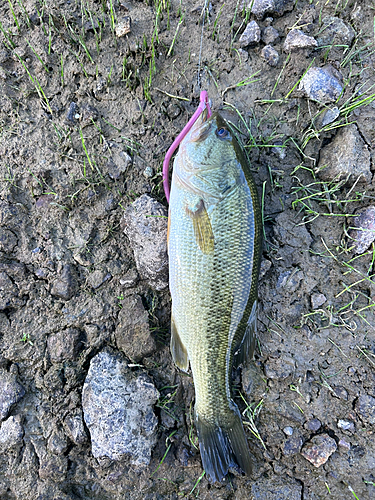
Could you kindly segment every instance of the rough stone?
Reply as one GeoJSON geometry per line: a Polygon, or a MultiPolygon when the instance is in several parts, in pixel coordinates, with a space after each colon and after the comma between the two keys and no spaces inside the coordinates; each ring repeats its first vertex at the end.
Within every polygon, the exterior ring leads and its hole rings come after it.
{"type": "Polygon", "coordinates": [[[319,430],[321,426],[321,423],[319,419],[315,418],[314,418],[305,423],[305,428],[308,430],[315,432],[319,430]]]}
{"type": "Polygon", "coordinates": [[[310,441],[306,443],[301,452],[304,457],[317,468],[326,463],[329,458],[337,449],[337,445],[334,439],[332,439],[329,435],[324,433],[313,437],[310,441]]]}
{"type": "Polygon", "coordinates": [[[89,104],[82,104],[80,107],[80,120],[81,128],[83,128],[93,124],[93,122],[97,121],[99,118],[99,111],[93,106],[89,104]]]}
{"type": "Polygon", "coordinates": [[[365,394],[360,395],[355,404],[355,409],[357,413],[363,422],[370,424],[375,424],[375,398],[369,395],[365,394]]]}
{"type": "Polygon", "coordinates": [[[319,36],[318,41],[319,46],[323,46],[335,44],[336,45],[348,45],[350,46],[355,36],[354,30],[342,20],[339,18],[330,16],[323,18],[319,36]]]}
{"type": "Polygon", "coordinates": [[[297,435],[296,436],[292,436],[285,441],[283,447],[283,452],[284,456],[291,456],[296,454],[299,453],[303,444],[303,440],[301,436],[297,435]]]}
{"type": "Polygon", "coordinates": [[[342,85],[336,77],[332,75],[328,69],[314,67],[309,69],[303,77],[298,87],[298,91],[312,100],[325,104],[335,102],[339,97],[343,89],[342,85]]]}
{"type": "Polygon", "coordinates": [[[293,374],[295,369],[295,364],[292,358],[285,356],[277,358],[271,358],[266,362],[265,367],[265,373],[267,378],[276,379],[284,379],[293,374]]]}
{"type": "Polygon", "coordinates": [[[53,363],[58,363],[70,360],[74,360],[78,355],[81,344],[80,338],[80,334],[79,330],[72,328],[68,328],[68,329],[52,334],[48,337],[47,342],[48,350],[50,358],[53,363]]]}
{"type": "Polygon", "coordinates": [[[370,168],[370,153],[367,146],[362,139],[354,123],[340,129],[333,141],[322,149],[320,154],[320,158],[317,170],[319,177],[324,181],[348,179],[348,183],[353,184],[360,176],[360,182],[370,183],[372,176],[370,168]]]}
{"type": "Polygon", "coordinates": [[[286,53],[302,48],[308,48],[317,47],[317,42],[314,38],[304,34],[301,30],[293,29],[287,34],[284,44],[283,49],[286,53]]]}
{"type": "Polygon", "coordinates": [[[302,496],[302,485],[296,481],[286,476],[282,477],[275,476],[270,478],[261,477],[251,484],[251,492],[253,500],[300,500],[302,496]]]}
{"type": "Polygon", "coordinates": [[[131,32],[131,20],[130,16],[124,16],[118,23],[115,28],[116,36],[118,37],[122,37],[131,32]]]}
{"type": "Polygon", "coordinates": [[[266,26],[262,31],[261,38],[263,42],[267,45],[269,45],[275,42],[279,37],[279,33],[274,27],[270,26],[266,26]]]}
{"type": "Polygon", "coordinates": [[[327,300],[324,294],[320,293],[313,293],[311,296],[311,304],[313,309],[317,309],[323,305],[326,301],[327,300]]]}
{"type": "Polygon", "coordinates": [[[119,460],[125,455],[130,455],[132,464],[137,466],[146,465],[150,462],[152,448],[156,442],[157,419],[152,408],[159,397],[159,393],[148,377],[144,374],[133,374],[122,357],[106,348],[91,360],[89,371],[83,388],[82,401],[85,422],[90,431],[93,455],[97,458],[108,457],[114,460],[119,460]]]}
{"type": "Polygon", "coordinates": [[[21,417],[18,415],[14,416],[11,416],[6,420],[2,422],[0,430],[0,450],[4,451],[22,442],[23,437],[24,433],[23,427],[21,423],[21,417]]]}
{"type": "Polygon", "coordinates": [[[335,106],[330,109],[327,109],[322,116],[320,126],[323,127],[335,121],[338,117],[340,113],[339,108],[335,106]]]}
{"type": "Polygon", "coordinates": [[[7,253],[11,253],[14,249],[17,244],[17,238],[16,236],[11,230],[0,227],[0,251],[7,253]]]}
{"type": "Polygon", "coordinates": [[[168,285],[168,268],[167,245],[167,212],[164,206],[146,194],[144,194],[128,207],[124,215],[124,231],[129,240],[134,253],[137,268],[141,277],[146,280],[151,287],[157,290],[164,290],[168,285]]]}
{"type": "Polygon", "coordinates": [[[283,430],[284,434],[288,436],[292,436],[293,435],[293,431],[294,431],[292,427],[288,426],[284,427],[283,430]]]}
{"type": "Polygon", "coordinates": [[[340,453],[341,452],[347,453],[349,452],[351,447],[350,443],[343,438],[341,439],[340,440],[338,444],[340,453]]]}
{"type": "Polygon", "coordinates": [[[0,421],[6,419],[12,407],[20,401],[25,394],[25,390],[22,385],[17,382],[15,373],[6,372],[5,370],[0,370],[0,421]]]}
{"type": "Polygon", "coordinates": [[[270,45],[266,45],[261,51],[261,55],[269,65],[274,67],[278,65],[279,59],[279,55],[277,51],[270,45]]]}
{"type": "Polygon", "coordinates": [[[353,433],[355,432],[355,425],[353,422],[345,420],[340,419],[337,424],[338,428],[353,433]]]}
{"type": "Polygon", "coordinates": [[[87,440],[87,435],[84,426],[82,413],[80,409],[75,409],[69,414],[65,417],[63,425],[66,432],[69,438],[76,444],[84,444],[87,440]]]}
{"type": "Polygon", "coordinates": [[[121,309],[118,316],[118,323],[116,329],[115,335],[117,347],[133,362],[138,362],[143,358],[150,355],[155,351],[156,347],[155,341],[151,335],[149,328],[148,313],[144,308],[140,297],[136,295],[135,296],[125,297],[121,302],[121,309]]]}
{"type": "Polygon", "coordinates": [[[259,43],[261,34],[261,31],[259,25],[255,22],[257,21],[251,21],[246,27],[239,40],[240,47],[245,47],[259,43]]]}
{"type": "Polygon", "coordinates": [[[68,448],[68,444],[67,439],[65,435],[61,430],[56,428],[52,432],[48,440],[47,445],[48,450],[52,452],[52,453],[56,455],[60,455],[64,453],[68,448]]]}
{"type": "Polygon", "coordinates": [[[55,296],[64,300],[70,300],[75,293],[77,288],[77,284],[72,265],[64,265],[60,276],[56,278],[52,285],[50,293],[55,296]]]}
{"type": "Polygon", "coordinates": [[[109,273],[104,269],[97,269],[90,273],[87,279],[87,283],[95,290],[99,288],[105,283],[112,278],[112,275],[109,273]]]}
{"type": "Polygon", "coordinates": [[[251,8],[251,13],[255,15],[259,20],[263,18],[266,13],[273,14],[280,16],[287,10],[291,10],[294,4],[293,0],[248,0],[245,2],[243,2],[243,7],[245,4],[249,8],[251,8]]]}
{"type": "Polygon", "coordinates": [[[354,218],[350,218],[349,222],[350,226],[350,229],[348,233],[350,238],[350,244],[354,246],[354,254],[361,254],[365,252],[375,240],[375,206],[370,206],[363,209],[361,209],[354,218]]]}
{"type": "Polygon", "coordinates": [[[332,393],[333,395],[334,396],[340,399],[347,401],[348,399],[348,393],[346,389],[344,387],[340,386],[335,386],[332,393]]]}

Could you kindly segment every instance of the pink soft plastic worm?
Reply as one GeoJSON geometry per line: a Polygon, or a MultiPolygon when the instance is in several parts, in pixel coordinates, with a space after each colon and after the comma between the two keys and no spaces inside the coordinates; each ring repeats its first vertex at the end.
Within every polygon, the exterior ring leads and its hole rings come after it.
{"type": "Polygon", "coordinates": [[[169,163],[173,154],[181,142],[190,130],[206,107],[207,109],[207,117],[209,118],[212,114],[208,98],[207,91],[201,91],[200,98],[200,103],[197,109],[181,132],[176,138],[167,152],[163,164],[163,185],[166,198],[169,204],[170,193],[168,177],[169,175],[169,163]]]}

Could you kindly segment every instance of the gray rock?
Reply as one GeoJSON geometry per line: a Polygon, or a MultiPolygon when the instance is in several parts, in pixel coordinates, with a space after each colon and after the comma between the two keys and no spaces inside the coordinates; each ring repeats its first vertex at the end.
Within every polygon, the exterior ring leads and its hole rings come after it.
{"type": "Polygon", "coordinates": [[[261,37],[263,42],[267,45],[269,45],[275,42],[279,37],[279,33],[276,29],[271,26],[267,26],[263,29],[261,37]]]}
{"type": "Polygon", "coordinates": [[[144,169],[143,174],[143,176],[147,179],[149,179],[153,177],[154,173],[153,168],[149,166],[148,166],[144,169]]]}
{"type": "Polygon", "coordinates": [[[284,379],[293,374],[295,369],[295,364],[292,358],[285,356],[277,358],[271,358],[266,362],[265,367],[265,373],[267,378],[276,379],[284,379]]]}
{"type": "Polygon", "coordinates": [[[121,174],[125,173],[128,168],[132,163],[132,159],[130,155],[125,151],[117,151],[118,145],[112,144],[111,153],[111,157],[108,161],[106,165],[107,171],[110,178],[117,180],[121,175],[121,174]]]}
{"type": "Polygon", "coordinates": [[[284,442],[283,449],[283,455],[286,456],[292,456],[300,452],[301,448],[303,444],[303,440],[301,436],[297,435],[289,438],[284,442]]]}
{"type": "Polygon", "coordinates": [[[269,65],[273,67],[277,66],[277,65],[279,61],[279,55],[277,51],[270,45],[266,45],[261,51],[261,55],[269,65]]]}
{"type": "Polygon", "coordinates": [[[339,448],[339,451],[342,453],[348,453],[350,450],[351,446],[349,442],[344,438],[340,439],[340,440],[338,444],[339,448]]]}
{"type": "Polygon", "coordinates": [[[339,18],[330,16],[326,17],[322,20],[322,24],[318,41],[319,46],[323,46],[335,44],[336,45],[351,45],[352,42],[355,36],[355,33],[353,29],[343,21],[339,18]]]}
{"type": "Polygon", "coordinates": [[[89,371],[84,384],[82,395],[82,403],[85,422],[90,431],[93,455],[97,458],[108,457],[114,460],[119,460],[125,455],[130,455],[132,464],[137,466],[150,464],[151,451],[156,441],[157,419],[152,408],[160,395],[146,374],[132,373],[122,357],[107,349],[94,357],[91,361],[89,371]]]}
{"type": "Polygon", "coordinates": [[[351,124],[340,129],[333,141],[321,150],[317,171],[318,175],[322,180],[329,181],[334,179],[338,181],[344,179],[349,178],[347,183],[352,184],[360,177],[360,182],[367,183],[371,182],[372,175],[370,167],[370,153],[367,146],[362,139],[355,124],[351,124]]]}
{"type": "Polygon", "coordinates": [[[150,355],[155,351],[156,347],[155,341],[151,335],[149,327],[148,314],[144,308],[140,297],[136,295],[135,296],[125,297],[121,302],[121,309],[118,318],[118,322],[115,333],[117,347],[124,352],[127,357],[134,362],[138,362],[143,358],[150,355]]]}
{"type": "Polygon", "coordinates": [[[350,229],[348,233],[350,238],[350,244],[354,246],[354,250],[355,254],[361,254],[365,252],[375,240],[375,206],[370,206],[362,210],[353,218],[350,219],[350,229]]]}
{"type": "Polygon", "coordinates": [[[339,97],[343,89],[342,85],[336,77],[332,75],[328,69],[314,67],[309,69],[303,77],[298,87],[298,91],[305,95],[312,100],[325,104],[335,102],[339,97]]]}
{"type": "Polygon", "coordinates": [[[338,428],[353,433],[355,432],[355,424],[351,421],[344,420],[340,419],[337,424],[338,428]]]}
{"type": "Polygon", "coordinates": [[[80,338],[80,334],[79,330],[72,328],[67,329],[50,335],[47,340],[47,345],[50,358],[53,363],[60,363],[65,361],[74,360],[78,355],[81,344],[80,338]]]}
{"type": "Polygon", "coordinates": [[[323,293],[313,293],[311,296],[311,303],[312,307],[314,310],[317,309],[323,305],[326,301],[327,300],[323,293]]]}
{"type": "Polygon", "coordinates": [[[0,251],[7,253],[11,253],[14,249],[17,244],[17,238],[15,234],[10,230],[2,227],[0,227],[0,251]]]}
{"type": "Polygon", "coordinates": [[[293,479],[286,476],[282,478],[275,475],[269,478],[261,477],[251,484],[251,498],[255,500],[301,500],[302,496],[302,485],[293,479]]]}
{"type": "Polygon", "coordinates": [[[286,53],[302,48],[308,48],[317,47],[317,41],[312,37],[305,35],[301,30],[293,29],[288,34],[286,38],[284,44],[283,49],[286,53]]]}
{"type": "Polygon", "coordinates": [[[22,398],[25,394],[25,390],[22,385],[17,382],[15,374],[7,372],[4,370],[0,370],[0,421],[6,419],[13,405],[17,404],[22,398]]]}
{"type": "Polygon", "coordinates": [[[315,432],[319,430],[321,426],[321,423],[319,419],[315,418],[314,418],[310,420],[305,424],[305,428],[308,430],[315,432]]]}
{"type": "Polygon", "coordinates": [[[347,391],[344,387],[340,386],[336,386],[332,388],[334,389],[333,390],[332,394],[335,398],[336,397],[345,401],[348,401],[349,396],[347,391]]]}
{"type": "Polygon", "coordinates": [[[259,43],[260,39],[261,31],[259,25],[255,22],[257,21],[251,21],[246,27],[239,40],[240,47],[245,47],[259,43]]]}
{"type": "Polygon", "coordinates": [[[355,409],[357,413],[363,422],[370,424],[375,424],[375,398],[369,395],[366,394],[359,396],[355,404],[355,409]]]}
{"type": "Polygon", "coordinates": [[[128,238],[134,253],[137,268],[141,277],[146,280],[151,287],[157,290],[164,290],[168,285],[168,268],[167,245],[167,212],[164,206],[146,194],[140,197],[126,209],[124,216],[125,225],[124,231],[128,238]]]}
{"type": "Polygon", "coordinates": [[[64,265],[60,276],[56,278],[52,285],[50,293],[55,296],[64,300],[68,300],[72,298],[76,291],[77,287],[77,283],[73,269],[72,265],[64,265]]]}
{"type": "Polygon", "coordinates": [[[131,32],[131,20],[130,16],[125,16],[118,22],[115,28],[116,36],[118,37],[122,37],[131,32]]]}
{"type": "Polygon", "coordinates": [[[251,13],[255,15],[258,19],[262,19],[266,13],[275,14],[281,16],[285,11],[293,9],[294,1],[295,0],[248,0],[246,2],[248,8],[251,8],[251,13]]]}
{"type": "Polygon", "coordinates": [[[93,124],[94,122],[98,120],[99,116],[99,111],[93,106],[89,104],[82,104],[80,108],[80,120],[81,128],[83,128],[93,124]]]}
{"type": "Polygon", "coordinates": [[[82,413],[80,409],[76,409],[69,413],[65,418],[63,423],[65,431],[70,439],[77,445],[85,443],[87,440],[87,435],[84,426],[82,413]]]}
{"type": "Polygon", "coordinates": [[[308,443],[306,443],[301,452],[302,457],[303,456],[311,463],[317,468],[326,463],[329,458],[337,449],[337,445],[334,439],[329,436],[330,435],[324,433],[313,437],[308,443]]]}
{"type": "Polygon", "coordinates": [[[336,105],[330,109],[327,109],[324,113],[321,120],[320,126],[323,127],[335,121],[338,117],[340,113],[339,109],[336,105]]]}
{"type": "Polygon", "coordinates": [[[68,442],[66,437],[64,433],[59,429],[55,428],[52,432],[48,440],[47,445],[48,450],[52,452],[52,453],[56,455],[60,455],[64,453],[68,448],[68,442]]]}
{"type": "Polygon", "coordinates": [[[24,433],[23,427],[21,423],[21,417],[18,415],[14,416],[11,416],[6,420],[2,422],[0,430],[0,450],[4,451],[22,442],[23,437],[24,433]]]}
{"type": "Polygon", "coordinates": [[[289,426],[287,426],[283,428],[283,430],[284,434],[288,436],[292,436],[293,434],[293,428],[289,426]]]}
{"type": "Polygon", "coordinates": [[[71,102],[66,116],[66,120],[72,124],[74,124],[76,120],[76,115],[78,112],[78,107],[76,103],[75,102],[71,102]]]}
{"type": "Polygon", "coordinates": [[[107,270],[103,269],[97,269],[90,273],[87,279],[87,283],[95,290],[96,290],[101,287],[101,286],[112,278],[112,276],[107,270]]]}
{"type": "Polygon", "coordinates": [[[259,275],[259,279],[262,279],[268,271],[272,266],[272,265],[271,261],[268,260],[263,258],[261,262],[260,270],[259,275]]]}
{"type": "Polygon", "coordinates": [[[135,285],[139,279],[138,273],[137,273],[136,269],[130,269],[124,276],[120,278],[120,283],[123,287],[128,288],[129,288],[135,285]]]}

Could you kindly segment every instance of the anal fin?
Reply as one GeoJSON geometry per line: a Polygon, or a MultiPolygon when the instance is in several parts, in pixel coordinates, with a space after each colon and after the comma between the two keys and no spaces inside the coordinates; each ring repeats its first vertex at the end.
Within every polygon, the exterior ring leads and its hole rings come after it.
{"type": "Polygon", "coordinates": [[[177,330],[173,316],[172,315],[171,324],[171,335],[170,348],[174,362],[175,362],[176,366],[182,370],[187,372],[189,367],[189,362],[188,358],[187,351],[181,340],[177,330]]]}
{"type": "Polygon", "coordinates": [[[257,300],[255,300],[253,304],[242,341],[238,349],[234,355],[234,367],[237,368],[241,364],[247,360],[252,359],[254,353],[256,340],[257,320],[257,300]]]}

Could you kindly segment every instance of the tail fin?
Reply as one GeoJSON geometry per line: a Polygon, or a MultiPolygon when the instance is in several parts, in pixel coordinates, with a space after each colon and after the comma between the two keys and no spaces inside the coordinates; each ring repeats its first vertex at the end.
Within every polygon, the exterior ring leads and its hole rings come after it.
{"type": "Polygon", "coordinates": [[[208,477],[211,481],[222,481],[225,476],[228,472],[229,468],[239,466],[249,476],[252,471],[252,463],[245,433],[243,427],[239,411],[237,409],[233,412],[231,420],[225,426],[220,427],[206,421],[200,416],[196,414],[196,422],[202,463],[208,477]]]}

